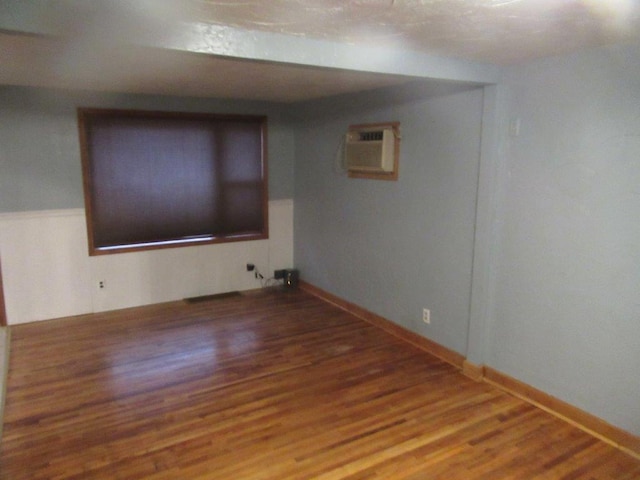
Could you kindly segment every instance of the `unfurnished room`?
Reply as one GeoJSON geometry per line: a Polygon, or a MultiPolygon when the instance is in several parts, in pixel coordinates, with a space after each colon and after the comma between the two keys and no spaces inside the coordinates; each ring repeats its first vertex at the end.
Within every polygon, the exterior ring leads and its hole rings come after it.
{"type": "Polygon", "coordinates": [[[0,479],[150,479],[329,480],[640,479],[640,3],[636,0],[54,0],[0,0],[0,479]]]}

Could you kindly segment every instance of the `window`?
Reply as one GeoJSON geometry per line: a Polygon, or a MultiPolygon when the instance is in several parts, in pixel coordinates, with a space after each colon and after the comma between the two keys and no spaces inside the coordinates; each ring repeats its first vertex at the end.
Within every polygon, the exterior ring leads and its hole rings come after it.
{"type": "Polygon", "coordinates": [[[90,255],[183,245],[261,239],[268,238],[266,154],[266,117],[91,109],[82,108],[77,111],[83,169],[89,249],[90,255]]]}

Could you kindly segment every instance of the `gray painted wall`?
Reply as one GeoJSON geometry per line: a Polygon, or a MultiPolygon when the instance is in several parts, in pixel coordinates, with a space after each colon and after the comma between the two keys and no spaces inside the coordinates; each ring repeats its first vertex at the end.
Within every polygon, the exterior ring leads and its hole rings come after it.
{"type": "Polygon", "coordinates": [[[265,114],[269,116],[269,199],[293,198],[293,132],[283,119],[280,106],[268,103],[139,95],[124,95],[13,87],[0,87],[0,197],[0,212],[12,212],[53,209],[80,208],[84,206],[76,114],[76,107],[126,108],[177,111],[196,111],[220,113],[265,114]]]}
{"type": "Polygon", "coordinates": [[[504,187],[503,218],[497,264],[495,317],[489,331],[490,345],[489,365],[637,434],[640,430],[640,46],[611,48],[534,62],[507,70],[504,85],[509,93],[509,116],[521,119],[521,134],[508,140],[506,183],[504,187]]]}
{"type": "Polygon", "coordinates": [[[417,98],[415,94],[405,95],[406,90],[391,89],[307,104],[302,107],[305,115],[296,131],[295,212],[295,262],[305,280],[464,354],[468,325],[471,271],[483,95],[481,88],[452,94],[417,98]],[[401,121],[400,179],[396,182],[347,178],[335,165],[335,157],[343,135],[350,124],[379,122],[401,121]],[[422,323],[422,307],[431,309],[432,325],[422,323]]]}
{"type": "Polygon", "coordinates": [[[295,212],[295,261],[306,280],[436,341],[574,405],[632,433],[640,436],[640,251],[640,45],[607,48],[538,61],[506,69],[498,87],[485,89],[484,122],[480,133],[483,96],[480,90],[418,98],[406,89],[306,105],[296,136],[295,212]],[[368,180],[349,180],[332,170],[341,135],[349,124],[398,119],[402,124],[400,181],[390,183],[368,180]],[[479,151],[485,169],[479,214],[475,215],[479,151]],[[469,291],[475,292],[475,310],[481,321],[469,324],[469,291]],[[425,326],[419,321],[423,305],[432,309],[432,326],[425,326]],[[508,122],[519,119],[520,135],[509,137],[508,122]],[[471,272],[472,257],[483,259],[483,272],[471,272]],[[481,244],[473,244],[473,232],[480,233],[481,244]],[[480,138],[494,144],[479,147],[480,138]]]}

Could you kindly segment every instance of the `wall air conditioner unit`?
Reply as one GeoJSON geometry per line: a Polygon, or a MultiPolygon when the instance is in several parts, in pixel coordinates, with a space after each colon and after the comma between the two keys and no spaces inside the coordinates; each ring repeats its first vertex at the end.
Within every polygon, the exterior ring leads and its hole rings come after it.
{"type": "Polygon", "coordinates": [[[350,126],[346,135],[345,150],[345,165],[349,175],[354,177],[375,178],[393,177],[397,172],[397,160],[399,137],[397,123],[358,125],[350,126]]]}

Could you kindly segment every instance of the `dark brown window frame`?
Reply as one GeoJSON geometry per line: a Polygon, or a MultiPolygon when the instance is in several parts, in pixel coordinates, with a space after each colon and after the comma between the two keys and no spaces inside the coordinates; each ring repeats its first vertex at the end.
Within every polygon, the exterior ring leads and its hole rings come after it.
{"type": "MultiPolygon", "coordinates": [[[[267,116],[177,112],[88,108],[77,108],[80,145],[89,253],[90,256],[109,254],[221,243],[268,239],[268,200],[267,153],[267,116]],[[192,237],[185,236],[178,238],[157,239],[150,241],[106,246],[97,244],[94,234],[94,179],[92,173],[91,141],[89,131],[91,119],[99,117],[103,118],[166,119],[170,121],[177,121],[220,122],[251,123],[260,131],[260,180],[253,180],[256,191],[260,191],[261,214],[262,223],[261,228],[247,231],[219,234],[214,233],[192,237]]],[[[257,210],[252,210],[258,215],[257,210]]]]}

